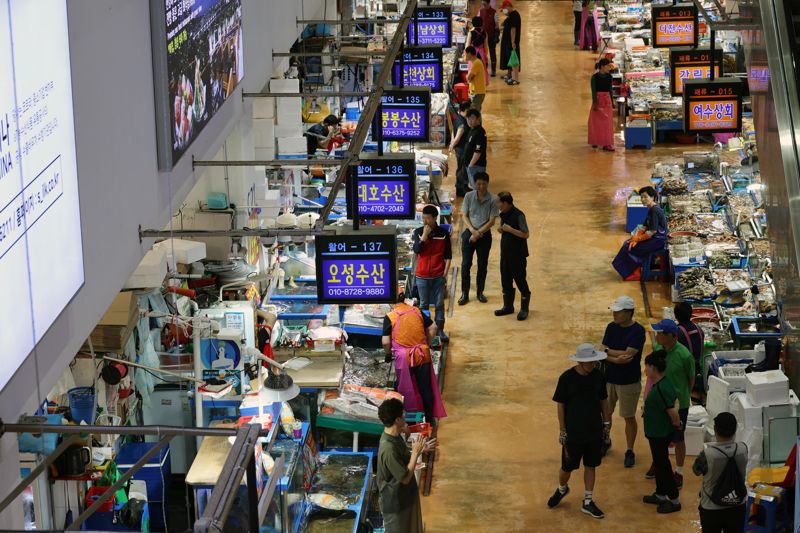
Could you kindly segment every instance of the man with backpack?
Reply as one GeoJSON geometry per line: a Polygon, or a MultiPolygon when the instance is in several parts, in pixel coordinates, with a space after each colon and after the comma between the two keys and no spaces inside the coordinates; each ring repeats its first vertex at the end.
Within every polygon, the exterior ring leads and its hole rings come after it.
{"type": "Polygon", "coordinates": [[[737,423],[735,416],[727,411],[717,415],[714,420],[716,443],[708,443],[693,464],[693,472],[697,475],[703,475],[700,497],[699,513],[703,533],[740,533],[744,528],[747,492],[745,481],[745,476],[748,453],[747,445],[742,442],[735,442],[737,423]]]}
{"type": "Polygon", "coordinates": [[[675,305],[674,310],[675,317],[678,324],[678,329],[677,340],[689,350],[695,361],[695,370],[696,374],[694,390],[689,392],[696,392],[701,395],[704,393],[705,389],[702,377],[704,361],[703,355],[704,349],[704,333],[702,329],[691,320],[693,311],[692,305],[687,302],[681,302],[675,305]]]}

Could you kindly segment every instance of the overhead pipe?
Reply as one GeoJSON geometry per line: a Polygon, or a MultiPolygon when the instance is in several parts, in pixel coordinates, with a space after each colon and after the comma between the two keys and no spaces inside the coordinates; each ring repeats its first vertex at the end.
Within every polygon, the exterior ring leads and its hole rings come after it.
{"type": "Polygon", "coordinates": [[[362,57],[366,58],[373,57],[381,57],[389,55],[389,53],[385,51],[365,51],[356,50],[352,51],[320,52],[273,52],[272,57],[318,57],[362,57]]]}
{"type": "Polygon", "coordinates": [[[243,238],[247,237],[266,238],[286,236],[289,237],[299,237],[335,233],[335,230],[315,227],[307,229],[252,229],[230,230],[169,230],[139,229],[139,236],[140,242],[146,238],[199,238],[222,237],[243,238]]]}
{"type": "Polygon", "coordinates": [[[350,97],[366,97],[370,96],[371,92],[337,91],[313,91],[309,92],[281,93],[265,92],[251,93],[247,92],[242,94],[242,98],[248,98],[271,97],[275,98],[286,97],[350,97]]]}
{"type": "Polygon", "coordinates": [[[313,24],[343,25],[356,24],[396,24],[400,22],[399,20],[394,20],[382,18],[376,18],[372,19],[333,20],[313,19],[298,19],[296,23],[300,25],[313,24]]]}
{"type": "Polygon", "coordinates": [[[193,160],[192,163],[193,168],[198,167],[251,167],[255,166],[278,167],[295,167],[318,166],[337,166],[341,164],[341,160],[327,159],[278,159],[276,160],[245,160],[229,161],[207,160],[193,160]]]}
{"type": "MultiPolygon", "coordinates": [[[[24,423],[5,424],[0,419],[0,435],[7,433],[30,433],[34,434],[47,433],[78,435],[92,434],[105,435],[146,435],[163,436],[167,435],[176,436],[203,436],[228,437],[237,435],[237,430],[233,428],[189,427],[159,425],[137,426],[76,425],[59,425],[24,423]]],[[[268,430],[262,430],[259,436],[268,436],[268,430]]]]}

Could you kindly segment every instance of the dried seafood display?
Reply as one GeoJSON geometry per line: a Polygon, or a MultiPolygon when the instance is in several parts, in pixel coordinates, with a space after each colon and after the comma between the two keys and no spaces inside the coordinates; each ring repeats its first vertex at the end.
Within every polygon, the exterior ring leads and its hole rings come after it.
{"type": "Polygon", "coordinates": [[[712,298],[716,293],[714,282],[711,271],[709,269],[701,267],[694,267],[686,270],[679,274],[677,282],[679,294],[683,300],[706,300],[712,298]]]}
{"type": "Polygon", "coordinates": [[[709,236],[718,235],[733,235],[724,214],[718,213],[704,213],[695,215],[696,223],[696,231],[701,235],[709,236]]]}
{"type": "Polygon", "coordinates": [[[681,231],[695,231],[697,226],[695,217],[693,215],[683,214],[675,214],[668,219],[668,231],[671,233],[681,231]]]}
{"type": "MultiPolygon", "coordinates": [[[[669,206],[672,213],[684,213],[688,214],[707,213],[713,208],[708,196],[708,192],[704,190],[700,190],[687,194],[682,194],[670,193],[668,200],[669,206]]],[[[684,181],[684,187],[686,182],[684,181]]]]}
{"type": "Polygon", "coordinates": [[[742,292],[749,289],[752,284],[752,279],[748,271],[737,269],[717,269],[712,271],[712,275],[717,293],[720,294],[724,292],[742,292]]]}

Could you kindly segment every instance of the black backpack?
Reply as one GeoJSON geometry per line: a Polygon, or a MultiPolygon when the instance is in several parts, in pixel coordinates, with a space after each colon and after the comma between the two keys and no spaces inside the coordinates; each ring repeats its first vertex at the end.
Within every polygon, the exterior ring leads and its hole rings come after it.
{"type": "Polygon", "coordinates": [[[747,497],[747,488],[744,480],[739,470],[736,460],[736,453],[738,450],[738,442],[732,456],[729,456],[719,448],[713,447],[718,451],[722,453],[727,459],[725,466],[712,492],[709,496],[712,502],[717,505],[723,507],[735,507],[744,504],[747,497]]]}

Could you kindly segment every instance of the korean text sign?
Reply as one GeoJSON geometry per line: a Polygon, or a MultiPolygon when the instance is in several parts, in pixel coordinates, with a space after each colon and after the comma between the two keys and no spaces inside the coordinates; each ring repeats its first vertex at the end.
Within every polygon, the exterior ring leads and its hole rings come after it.
{"type": "Polygon", "coordinates": [[[443,63],[442,48],[437,46],[423,46],[407,48],[402,52],[402,62],[399,57],[395,62],[392,74],[393,85],[400,86],[400,74],[401,64],[403,71],[403,85],[409,87],[429,87],[432,92],[443,92],[443,63]]]}
{"type": "Polygon", "coordinates": [[[419,7],[415,10],[415,14],[409,22],[407,33],[407,41],[409,45],[436,45],[448,48],[452,46],[452,11],[451,7],[439,6],[434,7],[419,7]]]}
{"type": "MultiPolygon", "coordinates": [[[[711,52],[707,49],[694,49],[686,47],[678,47],[670,49],[670,91],[673,96],[679,96],[683,94],[683,85],[686,80],[693,79],[709,79],[711,70],[711,52]]],[[[718,49],[714,51],[715,79],[723,76],[723,57],[722,50],[718,49]]]]}
{"type": "Polygon", "coordinates": [[[382,137],[382,141],[429,142],[430,137],[429,124],[431,95],[430,90],[416,89],[393,89],[385,92],[382,96],[378,114],[382,137]]]}
{"type": "Polygon", "coordinates": [[[735,78],[722,78],[713,82],[702,80],[688,80],[684,85],[684,128],[687,133],[728,133],[741,131],[743,82],[735,78]]]}
{"type": "Polygon", "coordinates": [[[696,46],[698,42],[698,14],[696,6],[692,4],[679,4],[670,6],[652,6],[652,39],[654,47],[689,46],[696,46]]]}
{"type": "Polygon", "coordinates": [[[394,234],[378,234],[362,231],[357,234],[347,235],[319,235],[315,237],[318,302],[328,304],[385,303],[393,303],[397,297],[396,241],[394,234]]]}
{"type": "Polygon", "coordinates": [[[416,186],[416,164],[413,157],[390,155],[375,157],[370,154],[364,154],[359,162],[350,167],[351,188],[348,194],[348,213],[351,218],[354,207],[360,219],[414,219],[416,208],[415,190],[416,186]]]}

